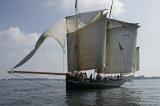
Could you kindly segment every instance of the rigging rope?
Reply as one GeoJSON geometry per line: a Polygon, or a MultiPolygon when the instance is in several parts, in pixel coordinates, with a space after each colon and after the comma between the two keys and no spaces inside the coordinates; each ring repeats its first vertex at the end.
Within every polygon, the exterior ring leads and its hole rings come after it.
{"type": "Polygon", "coordinates": [[[64,70],[65,66],[64,68],[65,64],[64,66],[65,62],[64,64],[65,60],[65,50],[63,50],[63,72],[64,74],[64,70]]]}
{"type": "Polygon", "coordinates": [[[51,85],[46,84],[35,81],[31,79],[28,79],[20,75],[15,74],[13,73],[9,73],[12,74],[14,76],[21,78],[22,78],[33,83],[36,83],[47,87],[51,87],[51,85]]]}

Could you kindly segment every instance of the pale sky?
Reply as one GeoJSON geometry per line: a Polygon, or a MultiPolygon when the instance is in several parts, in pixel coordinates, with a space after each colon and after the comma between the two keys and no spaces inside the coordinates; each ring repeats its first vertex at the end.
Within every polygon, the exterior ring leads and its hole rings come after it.
{"type": "MultiPolygon", "coordinates": [[[[62,19],[67,16],[74,14],[74,4],[75,0],[0,0],[0,78],[6,78],[11,77],[7,74],[7,70],[11,69],[14,66],[23,58],[33,49],[36,42],[39,37],[49,26],[54,25],[58,21],[62,19]]],[[[140,23],[139,25],[141,26],[138,30],[137,46],[140,46],[140,71],[135,74],[137,75],[156,76],[160,76],[160,31],[159,27],[160,21],[160,0],[115,0],[113,11],[113,18],[133,23],[140,23]]],[[[56,41],[51,38],[45,42],[31,59],[25,64],[18,69],[25,70],[37,70],[42,71],[63,72],[62,63],[62,51],[60,47],[56,41]]],[[[98,9],[110,8],[109,6],[112,0],[79,0],[79,11],[81,12],[86,11],[90,11],[98,9]]]]}

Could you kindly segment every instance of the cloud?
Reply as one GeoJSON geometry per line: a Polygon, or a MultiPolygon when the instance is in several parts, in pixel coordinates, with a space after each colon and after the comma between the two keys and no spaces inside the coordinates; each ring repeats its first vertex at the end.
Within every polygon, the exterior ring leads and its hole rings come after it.
{"type": "MultiPolygon", "coordinates": [[[[28,33],[24,31],[17,27],[12,27],[8,29],[3,31],[0,31],[0,74],[1,72],[0,77],[3,78],[8,77],[7,70],[11,69],[14,66],[22,59],[32,50],[40,35],[41,34],[35,33],[28,33]]],[[[63,58],[61,51],[62,51],[61,48],[56,41],[50,38],[45,42],[44,43],[33,57],[25,64],[21,67],[18,69],[22,70],[26,70],[51,71],[56,72],[57,69],[58,70],[62,70],[62,56],[63,58]],[[54,69],[55,71],[53,71],[54,69]]]]}
{"type": "Polygon", "coordinates": [[[6,46],[12,48],[18,48],[24,46],[28,46],[33,45],[33,42],[36,42],[38,38],[38,34],[36,33],[26,33],[23,31],[19,31],[21,30],[17,27],[12,27],[7,30],[3,31],[0,32],[1,43],[0,41],[1,47],[2,45],[6,47],[6,46]]]}
{"type": "MultiPolygon", "coordinates": [[[[78,0],[78,7],[80,12],[89,11],[101,9],[110,9],[110,7],[112,0],[78,0]]],[[[72,11],[74,10],[75,0],[49,0],[46,2],[46,6],[50,8],[55,8],[62,11],[72,11]]],[[[123,3],[121,2],[119,1],[121,0],[114,0],[113,11],[113,15],[119,15],[125,12],[125,7],[123,3]]]]}

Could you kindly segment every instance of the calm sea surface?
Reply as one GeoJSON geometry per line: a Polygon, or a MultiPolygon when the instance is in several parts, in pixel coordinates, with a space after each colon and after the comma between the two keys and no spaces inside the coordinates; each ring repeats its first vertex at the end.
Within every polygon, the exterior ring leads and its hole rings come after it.
{"type": "Polygon", "coordinates": [[[49,87],[35,83],[30,82],[26,80],[0,80],[0,106],[160,106],[160,80],[158,79],[152,79],[148,80],[135,80],[131,82],[127,82],[124,86],[120,88],[110,89],[100,90],[96,90],[78,91],[66,92],[65,87],[65,80],[35,80],[36,82],[50,85],[50,87],[49,87]]]}

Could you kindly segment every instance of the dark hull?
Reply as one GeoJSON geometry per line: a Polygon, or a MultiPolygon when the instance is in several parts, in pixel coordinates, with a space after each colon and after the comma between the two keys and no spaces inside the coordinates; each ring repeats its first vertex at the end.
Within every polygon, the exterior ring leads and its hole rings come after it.
{"type": "Polygon", "coordinates": [[[116,80],[93,80],[87,79],[82,81],[76,80],[78,79],[71,78],[67,76],[66,77],[66,90],[78,90],[93,89],[101,89],[114,88],[122,86],[126,81],[122,79],[116,80]]]}

